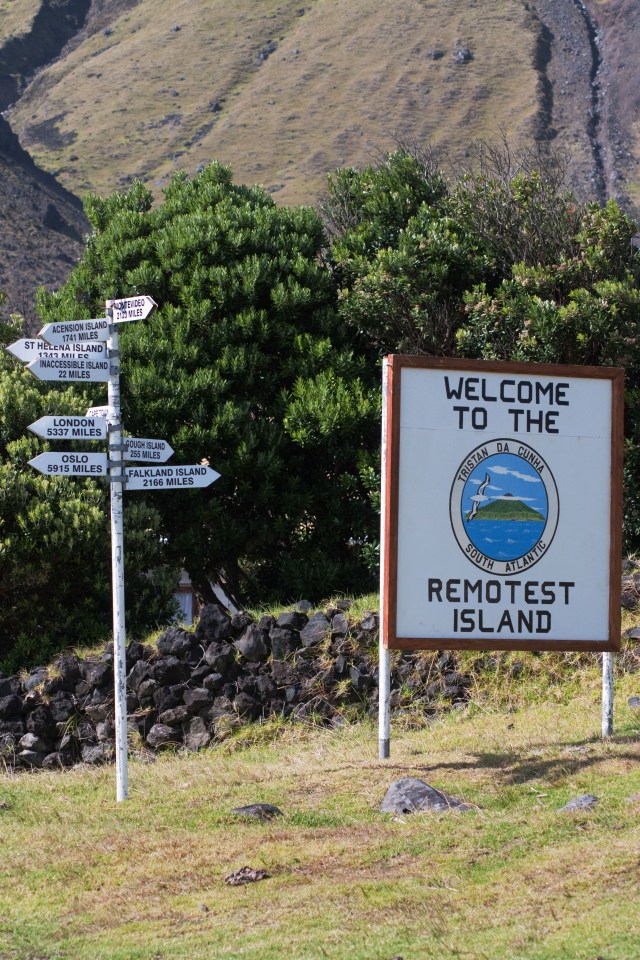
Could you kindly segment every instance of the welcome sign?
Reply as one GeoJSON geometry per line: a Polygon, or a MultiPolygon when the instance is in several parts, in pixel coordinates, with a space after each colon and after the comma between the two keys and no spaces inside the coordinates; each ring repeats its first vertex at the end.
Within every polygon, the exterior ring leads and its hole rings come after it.
{"type": "Polygon", "coordinates": [[[389,648],[618,650],[620,642],[620,604],[624,372],[620,369],[435,359],[390,356],[388,366],[383,554],[383,632],[389,648]]]}

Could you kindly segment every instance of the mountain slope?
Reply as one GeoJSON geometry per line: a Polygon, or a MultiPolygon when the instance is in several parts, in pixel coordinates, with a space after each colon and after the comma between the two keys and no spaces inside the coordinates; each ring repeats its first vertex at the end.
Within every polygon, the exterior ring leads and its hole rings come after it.
{"type": "MultiPolygon", "coordinates": [[[[281,204],[316,203],[324,190],[327,172],[344,165],[363,166],[399,142],[437,145],[445,156],[463,157],[474,138],[548,142],[567,155],[567,185],[580,196],[605,200],[612,195],[633,211],[640,198],[640,125],[637,114],[640,66],[634,56],[640,36],[640,20],[634,0],[394,0],[239,0],[195,4],[188,0],[0,0],[0,103],[22,145],[40,166],[76,197],[94,191],[106,195],[140,177],[158,196],[174,170],[193,171],[213,158],[232,165],[236,181],[263,184],[281,204]]],[[[1,282],[12,290],[29,288],[24,273],[18,284],[12,279],[21,266],[21,237],[32,238],[27,272],[48,271],[48,284],[64,279],[69,264],[48,249],[41,208],[36,203],[30,229],[7,221],[0,240],[1,282]]],[[[13,147],[13,173],[0,183],[0,197],[18,198],[22,161],[13,147]]],[[[60,215],[79,234],[85,220],[75,221],[71,207],[60,215]]],[[[80,249],[71,238],[65,252],[72,262],[80,249]]],[[[29,221],[30,185],[20,205],[29,221]]],[[[27,163],[23,168],[26,185],[35,169],[27,163]]]]}

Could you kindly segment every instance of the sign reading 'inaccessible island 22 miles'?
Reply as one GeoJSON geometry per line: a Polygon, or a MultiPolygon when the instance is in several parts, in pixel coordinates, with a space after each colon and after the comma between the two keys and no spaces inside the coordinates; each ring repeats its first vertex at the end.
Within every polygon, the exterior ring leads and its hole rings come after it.
{"type": "Polygon", "coordinates": [[[399,649],[511,649],[616,650],[620,642],[620,610],[623,371],[619,369],[416,358],[395,356],[389,358],[386,420],[384,572],[384,630],[387,646],[399,649]]]}

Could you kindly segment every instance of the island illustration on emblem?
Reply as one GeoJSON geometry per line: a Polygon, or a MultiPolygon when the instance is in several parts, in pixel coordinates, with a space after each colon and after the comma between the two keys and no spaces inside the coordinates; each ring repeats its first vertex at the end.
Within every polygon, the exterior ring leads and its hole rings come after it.
{"type": "Polygon", "coordinates": [[[494,574],[508,575],[525,570],[541,559],[551,545],[558,524],[559,508],[557,486],[548,464],[536,450],[518,440],[506,438],[487,442],[472,450],[458,468],[451,487],[450,508],[451,525],[458,544],[469,560],[478,567],[494,574]]]}

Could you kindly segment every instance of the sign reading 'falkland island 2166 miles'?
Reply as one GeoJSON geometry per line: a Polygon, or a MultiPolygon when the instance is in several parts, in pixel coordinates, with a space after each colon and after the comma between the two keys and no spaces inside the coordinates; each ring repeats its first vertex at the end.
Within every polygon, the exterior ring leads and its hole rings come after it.
{"type": "Polygon", "coordinates": [[[400,649],[511,649],[616,650],[620,642],[620,607],[623,371],[617,369],[449,360],[394,356],[389,358],[384,556],[384,630],[387,646],[400,649]]]}

